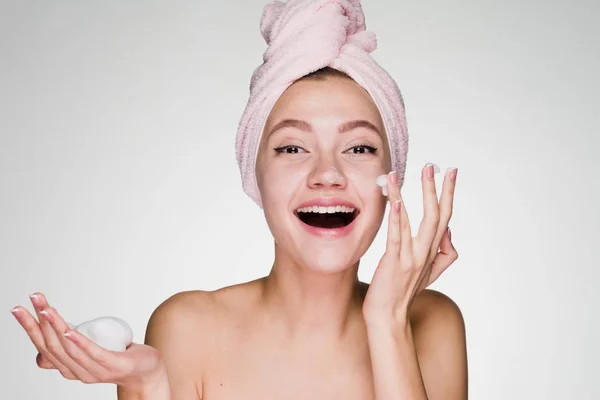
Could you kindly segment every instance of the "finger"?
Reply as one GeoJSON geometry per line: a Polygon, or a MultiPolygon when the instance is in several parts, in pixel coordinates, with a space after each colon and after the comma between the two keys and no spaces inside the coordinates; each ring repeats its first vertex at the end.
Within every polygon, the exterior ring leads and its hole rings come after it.
{"type": "Polygon", "coordinates": [[[449,167],[445,175],[439,204],[440,216],[436,236],[430,251],[430,259],[437,255],[439,246],[443,236],[446,231],[453,212],[453,207],[456,181],[457,169],[449,167]]]}
{"type": "Polygon", "coordinates": [[[451,235],[449,227],[444,233],[441,240],[440,245],[440,251],[436,255],[432,263],[431,273],[428,284],[429,285],[436,281],[443,272],[453,263],[458,259],[458,253],[455,248],[451,241],[451,235]]]}
{"type": "Polygon", "coordinates": [[[100,366],[94,366],[85,353],[78,349],[76,345],[67,339],[64,335],[70,328],[54,308],[46,307],[41,313],[51,327],[53,336],[47,340],[47,346],[55,357],[72,371],[76,375],[78,379],[85,383],[95,383],[99,381],[95,374],[98,373],[107,374],[100,366]],[[91,370],[86,369],[91,366],[91,370]]]}
{"type": "Polygon", "coordinates": [[[399,187],[397,172],[393,170],[388,176],[387,188],[388,194],[388,198],[391,204],[392,203],[397,201],[401,201],[400,218],[400,225],[401,239],[403,242],[402,247],[412,247],[412,239],[411,232],[410,223],[401,194],[400,185],[399,187]]]}
{"type": "Polygon", "coordinates": [[[388,220],[388,227],[386,249],[386,253],[391,254],[398,255],[400,254],[401,244],[400,216],[401,203],[400,199],[392,203],[390,209],[388,220]]]}
{"type": "Polygon", "coordinates": [[[11,311],[13,315],[26,332],[38,352],[36,359],[36,362],[40,368],[49,369],[57,368],[46,358],[41,353],[46,351],[43,337],[37,321],[27,310],[18,306],[12,309],[11,311]]]}
{"type": "Polygon", "coordinates": [[[439,207],[440,209],[440,219],[439,224],[440,228],[439,232],[440,236],[440,240],[446,229],[452,216],[456,182],[457,168],[452,168],[447,171],[445,176],[441,194],[439,207]]]}
{"type": "Polygon", "coordinates": [[[400,187],[399,187],[397,171],[391,171],[387,177],[386,190],[388,194],[387,196],[390,203],[391,204],[400,199],[400,187]]]}
{"type": "MultiPolygon", "coordinates": [[[[31,298],[38,315],[40,328],[43,335],[47,353],[51,355],[59,363],[67,369],[69,376],[75,376],[75,379],[82,380],[87,378],[87,373],[74,363],[66,353],[54,329],[51,325],[49,319],[51,318],[48,311],[49,305],[44,295],[40,293],[35,293],[31,298]]],[[[63,375],[63,370],[59,368],[59,370],[63,375]]]]}
{"type": "Polygon", "coordinates": [[[412,233],[409,219],[405,203],[401,197],[400,221],[401,241],[401,254],[408,264],[404,265],[412,264],[413,256],[413,246],[412,233]]]}
{"type": "MultiPolygon", "coordinates": [[[[436,187],[434,176],[434,166],[429,163],[423,168],[421,177],[422,181],[423,203],[424,212],[417,236],[417,249],[419,257],[424,262],[428,259],[432,247],[439,227],[440,213],[436,187]]],[[[439,248],[436,243],[435,248],[439,248]]]]}
{"type": "Polygon", "coordinates": [[[399,256],[401,247],[400,211],[401,210],[400,195],[400,191],[398,183],[397,171],[393,171],[388,174],[387,179],[386,189],[388,196],[388,200],[390,204],[390,211],[388,219],[388,234],[386,252],[390,254],[395,254],[399,256]]]}
{"type": "MultiPolygon", "coordinates": [[[[41,355],[56,367],[64,378],[71,380],[78,378],[65,366],[61,363],[48,351],[45,340],[38,321],[23,307],[15,307],[13,314],[25,330],[36,348],[41,355]]],[[[37,302],[37,298],[36,295],[31,295],[32,303],[37,302]]]]}
{"type": "Polygon", "coordinates": [[[405,250],[412,249],[412,237],[410,227],[410,223],[402,195],[400,192],[400,186],[398,183],[398,174],[394,171],[388,175],[387,191],[390,202],[395,202],[400,201],[400,233],[402,245],[400,251],[407,256],[410,254],[405,250]]]}
{"type": "Polygon", "coordinates": [[[120,353],[110,351],[103,348],[79,332],[70,329],[66,338],[74,344],[81,351],[86,354],[90,361],[104,368],[107,372],[116,371],[122,371],[129,365],[124,360],[120,353]]]}
{"type": "Polygon", "coordinates": [[[13,315],[24,329],[37,350],[41,353],[45,352],[45,346],[44,339],[38,324],[37,320],[25,309],[21,307],[17,306],[11,311],[13,315]]]}
{"type": "Polygon", "coordinates": [[[402,199],[400,186],[398,180],[397,172],[393,171],[388,176],[387,189],[390,202],[395,202],[400,201],[401,206],[400,209],[400,224],[401,246],[400,250],[404,255],[409,256],[409,248],[412,254],[412,239],[410,223],[403,199],[402,199]]]}
{"type": "MultiPolygon", "coordinates": [[[[80,379],[86,383],[98,382],[107,378],[110,372],[104,366],[99,364],[90,358],[90,356],[73,341],[68,339],[71,335],[75,335],[77,332],[69,327],[68,325],[54,308],[48,308],[47,310],[50,315],[50,322],[56,333],[65,352],[73,363],[73,368],[81,368],[83,376],[80,379]],[[67,332],[69,337],[65,336],[67,332]]],[[[67,366],[71,367],[72,364],[68,363],[67,366]]]]}

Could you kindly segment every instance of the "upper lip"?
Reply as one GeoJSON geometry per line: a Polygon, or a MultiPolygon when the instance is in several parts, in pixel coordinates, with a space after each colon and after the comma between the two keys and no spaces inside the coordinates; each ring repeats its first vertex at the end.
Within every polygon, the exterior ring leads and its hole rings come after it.
{"type": "Polygon", "coordinates": [[[333,197],[321,197],[319,198],[315,198],[304,202],[295,207],[294,210],[295,211],[301,208],[308,207],[316,206],[321,207],[336,206],[340,205],[358,210],[358,206],[350,201],[339,198],[333,197]]]}

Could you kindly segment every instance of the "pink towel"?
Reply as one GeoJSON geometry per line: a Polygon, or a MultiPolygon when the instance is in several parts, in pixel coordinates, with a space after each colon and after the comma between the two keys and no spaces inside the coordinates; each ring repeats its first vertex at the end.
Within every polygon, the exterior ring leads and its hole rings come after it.
{"type": "Polygon", "coordinates": [[[288,87],[301,77],[327,66],[342,71],[351,77],[371,95],[381,114],[391,150],[392,168],[398,172],[399,183],[403,184],[408,146],[408,138],[403,100],[398,86],[388,73],[369,55],[377,46],[377,41],[374,33],[366,31],[365,22],[360,0],[290,0],[286,2],[274,1],[265,6],[261,22],[261,31],[268,47],[263,57],[263,64],[254,71],[250,85],[250,98],[240,121],[236,141],[236,158],[241,172],[243,189],[258,205],[263,207],[255,175],[255,167],[258,147],[265,123],[275,102],[288,87]]]}

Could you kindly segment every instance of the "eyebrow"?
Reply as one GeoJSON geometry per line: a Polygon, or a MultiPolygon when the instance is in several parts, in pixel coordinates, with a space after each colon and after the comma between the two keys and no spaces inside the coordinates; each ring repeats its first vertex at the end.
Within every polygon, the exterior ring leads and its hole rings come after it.
{"type": "Polygon", "coordinates": [[[304,121],[293,119],[284,119],[278,123],[272,128],[268,134],[268,136],[272,135],[276,131],[281,129],[290,127],[299,129],[306,132],[312,132],[312,126],[308,123],[304,121]]]}
{"type": "Polygon", "coordinates": [[[350,121],[343,124],[339,127],[339,132],[342,133],[355,129],[360,127],[369,129],[373,131],[381,136],[381,132],[379,130],[375,125],[368,121],[364,120],[353,120],[355,121],[350,121]]]}
{"type": "MultiPolygon", "coordinates": [[[[295,119],[284,119],[278,123],[272,128],[268,134],[268,136],[272,135],[276,131],[281,129],[290,127],[299,129],[306,132],[313,132],[312,126],[308,123],[304,121],[295,119]]],[[[369,129],[373,131],[381,136],[381,132],[379,130],[375,125],[368,121],[364,120],[354,120],[343,123],[338,129],[339,133],[344,133],[360,127],[369,129]]]]}

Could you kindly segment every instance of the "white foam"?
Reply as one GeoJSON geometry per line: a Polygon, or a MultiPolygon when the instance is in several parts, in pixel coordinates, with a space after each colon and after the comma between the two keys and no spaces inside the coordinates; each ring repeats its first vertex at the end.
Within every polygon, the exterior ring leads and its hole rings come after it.
{"type": "Polygon", "coordinates": [[[100,346],[110,351],[123,352],[133,342],[133,333],[131,327],[124,320],[114,317],[101,317],[84,322],[76,326],[68,322],[69,327],[76,330],[100,346]]]}

